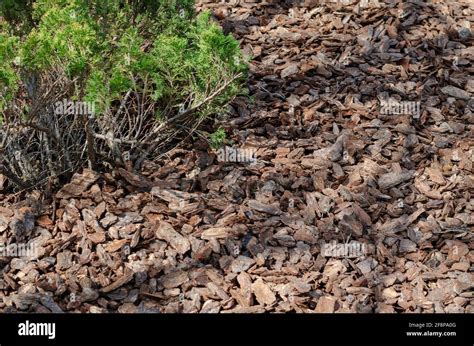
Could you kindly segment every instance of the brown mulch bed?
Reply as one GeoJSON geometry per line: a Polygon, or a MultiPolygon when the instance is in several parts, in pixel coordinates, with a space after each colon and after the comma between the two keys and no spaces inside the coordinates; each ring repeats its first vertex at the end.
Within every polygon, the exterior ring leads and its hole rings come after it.
{"type": "MultiPolygon", "coordinates": [[[[474,123],[473,34],[470,30],[474,12],[468,1],[390,1],[390,6],[382,1],[327,1],[325,5],[296,6],[297,2],[281,1],[279,5],[237,1],[224,4],[202,3],[197,8],[211,8],[225,30],[239,39],[246,54],[251,55],[250,98],[242,97],[233,102],[231,118],[222,122],[236,147],[256,149],[257,163],[221,163],[205,143],[198,142],[174,151],[163,161],[146,163],[140,174],[122,169],[102,174],[86,170],[58,191],[47,205],[35,192],[20,202],[13,203],[14,196],[0,195],[0,244],[28,243],[37,251],[26,257],[0,256],[0,312],[288,312],[474,312],[474,214],[473,135],[474,123]],[[367,253],[356,258],[322,256],[321,244],[351,240],[364,244],[367,253]],[[396,102],[420,102],[420,114],[381,114],[381,99],[396,102]]],[[[4,181],[0,176],[0,193],[4,181]]]]}

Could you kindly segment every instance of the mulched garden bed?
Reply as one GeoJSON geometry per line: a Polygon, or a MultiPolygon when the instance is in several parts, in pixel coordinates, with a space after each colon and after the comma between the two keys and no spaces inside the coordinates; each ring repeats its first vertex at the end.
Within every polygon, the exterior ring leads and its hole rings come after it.
{"type": "MultiPolygon", "coordinates": [[[[473,91],[473,34],[470,30],[474,12],[468,1],[390,1],[390,5],[377,1],[290,2],[274,4],[235,1],[224,4],[201,2],[197,9],[210,8],[225,30],[238,38],[251,61],[250,98],[240,97],[234,101],[230,119],[222,122],[236,148],[256,150],[256,163],[221,162],[205,142],[199,141],[172,152],[165,160],[145,163],[142,173],[122,169],[100,174],[87,170],[76,174],[70,182],[44,201],[36,191],[19,202],[13,195],[0,195],[0,244],[29,244],[34,253],[22,257],[0,256],[0,312],[288,312],[474,312],[474,258],[473,91]],[[363,244],[364,256],[323,256],[322,245],[351,241],[363,244]],[[419,104],[419,110],[407,115],[380,111],[384,102],[419,104]]],[[[4,181],[0,176],[0,193],[4,181]]]]}

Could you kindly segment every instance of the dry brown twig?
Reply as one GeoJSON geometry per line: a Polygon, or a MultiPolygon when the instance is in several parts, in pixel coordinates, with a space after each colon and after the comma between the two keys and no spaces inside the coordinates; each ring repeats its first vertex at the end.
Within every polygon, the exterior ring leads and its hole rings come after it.
{"type": "MultiPolygon", "coordinates": [[[[68,79],[63,70],[57,69],[46,75],[40,76],[37,88],[30,98],[18,97],[10,111],[8,120],[0,129],[0,149],[3,154],[0,160],[0,172],[21,190],[40,186],[48,181],[48,177],[57,177],[66,172],[73,172],[88,164],[91,169],[97,167],[97,162],[101,161],[123,166],[123,153],[127,153],[131,161],[135,163],[135,169],[139,169],[145,159],[151,157],[160,157],[168,150],[190,137],[203,121],[202,117],[196,115],[200,109],[224,92],[229,85],[243,75],[239,74],[223,80],[221,84],[208,92],[208,96],[198,102],[194,99],[195,95],[189,95],[185,103],[190,107],[178,112],[163,104],[167,117],[162,121],[157,121],[155,114],[157,104],[151,98],[146,88],[141,92],[131,89],[124,96],[116,112],[109,108],[99,116],[57,114],[53,106],[57,102],[72,96],[71,90],[76,90],[78,81],[68,79]],[[28,119],[24,121],[23,110],[29,105],[28,119]]],[[[145,87],[149,82],[144,80],[145,87]]]]}

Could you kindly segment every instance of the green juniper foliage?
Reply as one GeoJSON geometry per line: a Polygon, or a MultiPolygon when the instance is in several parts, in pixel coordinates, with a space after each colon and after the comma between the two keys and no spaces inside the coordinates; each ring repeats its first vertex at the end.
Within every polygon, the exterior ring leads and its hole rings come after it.
{"type": "Polygon", "coordinates": [[[0,12],[2,16],[6,20],[13,23],[17,26],[21,28],[32,27],[33,23],[32,14],[32,8],[33,0],[2,0],[0,3],[0,12]]]}
{"type": "Polygon", "coordinates": [[[209,140],[211,148],[216,149],[218,149],[223,146],[226,141],[227,137],[227,136],[226,132],[224,128],[220,127],[213,133],[209,135],[209,140]]]}
{"type": "MultiPolygon", "coordinates": [[[[87,101],[95,103],[99,115],[111,107],[114,101],[120,101],[128,90],[149,95],[156,103],[156,119],[162,119],[183,108],[188,108],[204,100],[221,81],[240,72],[245,75],[247,67],[239,49],[238,42],[231,36],[225,36],[218,25],[210,21],[210,13],[206,12],[196,16],[193,9],[194,0],[2,0],[0,8],[0,87],[0,113],[7,108],[9,102],[16,95],[23,76],[37,76],[48,73],[54,66],[60,66],[71,80],[77,78],[75,96],[81,96],[87,101]]],[[[197,116],[206,116],[221,111],[231,98],[242,91],[242,79],[232,83],[210,103],[199,109],[197,116]]]]}
{"type": "MultiPolygon", "coordinates": [[[[230,101],[237,95],[246,92],[243,86],[247,75],[247,64],[235,39],[223,33],[219,25],[213,21],[210,12],[194,13],[194,0],[0,0],[0,163],[0,174],[8,174],[19,187],[38,185],[51,177],[72,173],[86,164],[93,168],[98,164],[124,165],[126,160],[133,162],[137,170],[146,159],[157,158],[175,146],[178,141],[191,137],[203,120],[226,112],[230,101]],[[94,115],[68,116],[51,111],[64,100],[92,104],[95,110],[94,115]]],[[[225,132],[218,130],[213,136],[213,145],[219,145],[225,138],[225,132]]]]}
{"type": "MultiPolygon", "coordinates": [[[[0,69],[0,110],[5,109],[7,105],[12,99],[18,87],[19,77],[14,67],[16,57],[16,53],[18,49],[19,41],[17,37],[8,35],[8,24],[0,22],[0,62],[1,60],[0,69]]],[[[3,118],[0,112],[0,122],[3,118]]]]}

